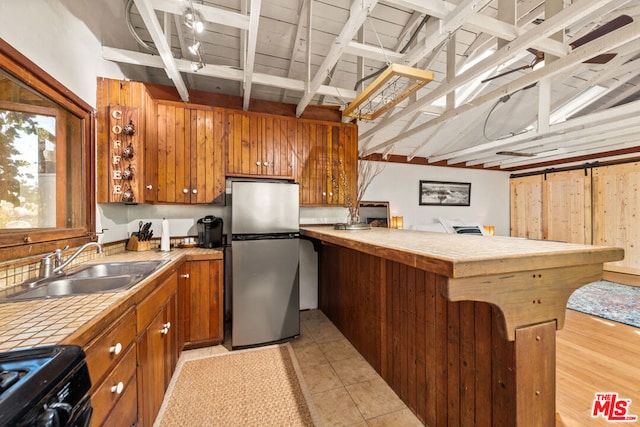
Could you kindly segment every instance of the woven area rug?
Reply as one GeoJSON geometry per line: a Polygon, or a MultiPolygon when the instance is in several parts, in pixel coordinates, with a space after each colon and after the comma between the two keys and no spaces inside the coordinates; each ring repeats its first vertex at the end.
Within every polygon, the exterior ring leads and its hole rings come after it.
{"type": "Polygon", "coordinates": [[[154,426],[162,427],[191,426],[313,426],[317,417],[293,351],[289,344],[284,344],[219,354],[198,359],[180,362],[169,386],[169,396],[165,398],[154,426]]]}
{"type": "Polygon", "coordinates": [[[640,328],[640,287],[624,285],[603,280],[583,286],[575,291],[568,300],[567,308],[577,311],[614,321],[640,328]]]}

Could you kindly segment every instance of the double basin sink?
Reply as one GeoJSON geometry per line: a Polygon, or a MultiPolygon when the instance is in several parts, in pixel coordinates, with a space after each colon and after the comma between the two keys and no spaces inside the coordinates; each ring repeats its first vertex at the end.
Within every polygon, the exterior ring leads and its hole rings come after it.
{"type": "Polygon", "coordinates": [[[88,265],[79,269],[21,285],[17,288],[17,292],[5,296],[0,302],[12,302],[26,300],[59,297],[86,294],[113,292],[129,289],[167,262],[169,260],[154,260],[151,261],[113,262],[88,265]]]}

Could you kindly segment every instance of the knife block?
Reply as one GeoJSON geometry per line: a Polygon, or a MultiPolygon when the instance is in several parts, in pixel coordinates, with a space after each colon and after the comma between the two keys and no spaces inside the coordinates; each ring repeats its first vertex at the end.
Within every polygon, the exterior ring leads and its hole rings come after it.
{"type": "Polygon", "coordinates": [[[131,236],[128,241],[126,246],[126,250],[133,251],[146,251],[151,249],[151,243],[149,240],[145,241],[139,241],[137,236],[131,236]]]}

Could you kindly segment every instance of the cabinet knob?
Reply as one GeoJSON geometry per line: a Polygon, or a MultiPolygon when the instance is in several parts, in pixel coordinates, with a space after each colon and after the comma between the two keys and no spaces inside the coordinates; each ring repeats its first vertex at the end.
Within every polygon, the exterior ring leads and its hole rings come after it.
{"type": "Polygon", "coordinates": [[[121,394],[124,388],[124,386],[123,382],[119,382],[118,384],[111,387],[111,391],[112,393],[121,394]]]}
{"type": "Polygon", "coordinates": [[[330,192],[329,195],[332,196],[333,196],[333,192],[330,192]]]}
{"type": "Polygon", "coordinates": [[[323,192],[322,195],[325,196],[326,196],[326,192],[323,192]]]}
{"type": "Polygon", "coordinates": [[[171,325],[171,324],[172,323],[168,322],[164,324],[163,327],[169,329],[170,329],[171,325]]]}
{"type": "Polygon", "coordinates": [[[187,274],[183,274],[180,276],[181,278],[188,279],[190,276],[188,273],[187,274]]]}
{"type": "Polygon", "coordinates": [[[268,166],[270,164],[268,162],[264,162],[263,164],[264,166],[268,166]]]}
{"type": "Polygon", "coordinates": [[[198,192],[198,190],[197,189],[193,189],[192,192],[193,194],[197,194],[198,192]]]}
{"type": "Polygon", "coordinates": [[[259,166],[261,165],[261,162],[256,162],[256,165],[259,166]]]}
{"type": "Polygon", "coordinates": [[[146,189],[150,190],[154,187],[152,185],[148,185],[147,184],[146,189]]]}
{"type": "Polygon", "coordinates": [[[186,188],[184,188],[183,191],[184,194],[186,194],[190,191],[186,188]]]}
{"type": "Polygon", "coordinates": [[[163,327],[161,330],[161,334],[166,335],[168,333],[169,329],[167,327],[163,327]]]}
{"type": "Polygon", "coordinates": [[[122,350],[122,346],[121,343],[116,343],[115,345],[110,347],[109,349],[109,353],[116,355],[120,354],[122,350]]]}

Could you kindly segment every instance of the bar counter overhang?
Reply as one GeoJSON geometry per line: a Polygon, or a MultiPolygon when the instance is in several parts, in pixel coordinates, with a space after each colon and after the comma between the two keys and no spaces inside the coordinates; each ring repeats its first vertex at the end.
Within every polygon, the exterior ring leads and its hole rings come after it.
{"type": "Polygon", "coordinates": [[[473,236],[378,228],[362,231],[336,230],[326,226],[303,226],[300,233],[313,241],[318,254],[318,279],[319,307],[425,425],[502,426],[555,426],[555,332],[563,326],[568,298],[578,287],[602,279],[603,263],[622,260],[624,252],[619,248],[493,236],[473,236]]]}

